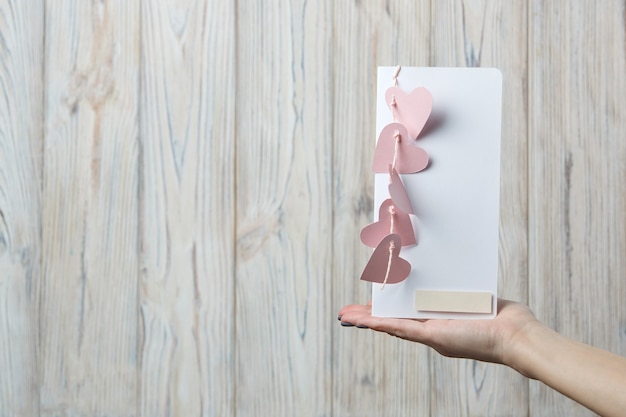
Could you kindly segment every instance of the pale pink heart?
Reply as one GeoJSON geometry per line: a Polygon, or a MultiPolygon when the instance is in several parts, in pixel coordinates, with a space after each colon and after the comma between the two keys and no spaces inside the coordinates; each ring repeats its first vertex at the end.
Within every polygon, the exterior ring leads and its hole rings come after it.
{"type": "Polygon", "coordinates": [[[396,143],[396,136],[399,137],[398,149],[395,167],[398,173],[405,174],[415,173],[420,171],[427,167],[429,158],[425,150],[413,145],[405,126],[399,123],[391,123],[383,128],[379,136],[375,150],[373,169],[375,173],[384,173],[388,172],[388,166],[393,163],[396,143]]]}
{"type": "Polygon", "coordinates": [[[379,209],[379,220],[364,227],[361,232],[360,236],[362,243],[369,247],[375,248],[383,238],[391,233],[396,234],[400,237],[403,246],[416,245],[415,233],[409,215],[395,207],[392,199],[386,199],[381,205],[379,209]],[[394,223],[393,232],[391,229],[391,220],[392,216],[389,210],[390,207],[394,207],[393,223],[394,223]]]}
{"type": "Polygon", "coordinates": [[[432,111],[433,99],[429,91],[422,87],[414,89],[410,93],[406,93],[398,87],[391,87],[386,91],[385,98],[387,103],[389,104],[395,120],[405,125],[411,138],[416,139],[424,127],[432,111]],[[390,105],[393,101],[395,105],[390,105]]]}
{"type": "Polygon", "coordinates": [[[391,165],[389,165],[390,182],[388,187],[390,196],[394,203],[398,208],[406,213],[411,214],[415,214],[413,209],[408,195],[401,178],[398,173],[397,170],[393,169],[391,165]]]}
{"type": "Polygon", "coordinates": [[[391,258],[391,263],[386,283],[391,284],[399,283],[408,277],[411,269],[410,263],[399,257],[401,244],[400,237],[395,234],[390,234],[384,238],[376,248],[373,253],[364,269],[360,279],[365,281],[381,283],[385,282],[389,260],[389,250],[391,242],[396,246],[392,249],[391,258]]]}

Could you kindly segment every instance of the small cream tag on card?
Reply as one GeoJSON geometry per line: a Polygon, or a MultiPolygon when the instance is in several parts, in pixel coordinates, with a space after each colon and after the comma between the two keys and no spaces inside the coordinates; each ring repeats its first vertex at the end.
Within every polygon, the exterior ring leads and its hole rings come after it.
{"type": "Polygon", "coordinates": [[[415,307],[416,311],[436,312],[461,313],[469,313],[474,314],[478,313],[489,314],[492,312],[492,294],[484,292],[441,291],[417,290],[415,293],[415,307]]]}

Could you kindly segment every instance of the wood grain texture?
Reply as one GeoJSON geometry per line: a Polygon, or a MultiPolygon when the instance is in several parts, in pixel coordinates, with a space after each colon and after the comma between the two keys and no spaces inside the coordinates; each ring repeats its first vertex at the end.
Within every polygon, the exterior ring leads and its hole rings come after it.
{"type": "Polygon", "coordinates": [[[322,416],[331,414],[330,390],[331,372],[330,362],[331,328],[335,321],[330,303],[332,284],[330,273],[332,246],[332,225],[331,186],[332,182],[331,81],[331,1],[277,1],[238,2],[237,99],[237,305],[237,392],[236,407],[238,415],[298,416],[322,416]]]}
{"type": "Polygon", "coordinates": [[[235,388],[234,371],[234,183],[234,27],[234,6],[230,1],[163,1],[142,2],[141,137],[141,205],[140,346],[140,416],[234,416],[233,404],[235,388]]]}
{"type": "MultiPolygon", "coordinates": [[[[334,2],[334,77],[333,100],[334,111],[333,132],[333,163],[335,168],[333,177],[334,239],[335,255],[333,261],[333,303],[336,311],[345,304],[364,303],[371,298],[371,285],[358,279],[372,252],[359,241],[360,229],[373,221],[374,174],[371,168],[376,137],[376,98],[377,66],[387,65],[424,66],[428,64],[429,48],[430,8],[428,2],[398,1],[394,2],[376,1],[343,2],[334,2]]],[[[354,328],[343,328],[336,324],[333,328],[333,416],[373,416],[429,415],[430,399],[430,365],[426,348],[381,334],[354,328]]]]}
{"type": "Polygon", "coordinates": [[[41,289],[40,350],[41,378],[41,416],[82,416],[91,415],[130,416],[136,413],[137,326],[138,166],[137,159],[139,39],[138,34],[138,6],[121,1],[89,2],[69,1],[47,1],[45,11],[46,44],[45,161],[43,188],[42,245],[43,280],[41,289]]]}
{"type": "Polygon", "coordinates": [[[27,417],[39,415],[39,362],[37,358],[39,321],[38,295],[40,278],[41,234],[41,188],[42,146],[41,133],[43,121],[43,2],[4,1],[0,2],[0,259],[0,415],[5,416],[17,415],[27,417]]]}
{"type": "MultiPolygon", "coordinates": [[[[526,41],[527,24],[526,9],[523,2],[464,1],[452,0],[433,2],[431,65],[440,66],[495,67],[503,72],[503,104],[501,169],[499,271],[498,296],[526,303],[528,278],[527,261],[527,117],[526,80],[527,64],[526,41]]],[[[461,416],[528,416],[528,382],[520,375],[509,369],[467,360],[454,361],[435,355],[432,362],[432,415],[461,416]]]]}
{"type": "MultiPolygon", "coordinates": [[[[549,1],[533,1],[530,8],[531,22],[529,37],[529,132],[530,142],[529,233],[530,303],[539,318],[564,335],[624,355],[626,351],[624,332],[626,313],[624,306],[626,263],[625,191],[626,187],[626,143],[623,138],[626,127],[626,68],[625,13],[623,1],[575,2],[565,9],[549,1]]],[[[539,384],[533,383],[531,387],[531,414],[538,416],[566,415],[571,416],[593,415],[588,411],[539,384]]]]}
{"type": "Polygon", "coordinates": [[[540,319],[567,336],[626,356],[626,140],[626,7],[622,0],[569,2],[468,0],[238,1],[202,0],[0,1],[0,416],[373,416],[585,416],[593,413],[535,381],[529,382],[509,369],[479,362],[447,359],[424,347],[370,331],[340,327],[335,318],[341,305],[369,300],[371,286],[357,280],[372,250],[359,243],[359,230],[373,219],[373,173],[376,67],[380,65],[500,67],[504,75],[499,296],[529,303],[540,319]]]}

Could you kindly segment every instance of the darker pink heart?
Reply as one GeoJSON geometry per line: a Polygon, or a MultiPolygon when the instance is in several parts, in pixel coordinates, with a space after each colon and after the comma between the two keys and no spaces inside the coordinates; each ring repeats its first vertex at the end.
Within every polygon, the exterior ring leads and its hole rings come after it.
{"type": "Polygon", "coordinates": [[[386,101],[390,106],[395,121],[399,122],[406,126],[409,134],[412,139],[416,139],[424,127],[432,111],[433,101],[432,96],[429,91],[422,87],[413,90],[407,94],[398,87],[391,87],[386,92],[385,97],[386,101]]]}
{"type": "Polygon", "coordinates": [[[405,174],[415,173],[420,171],[427,167],[429,158],[425,150],[413,145],[406,128],[403,124],[397,123],[390,123],[382,129],[378,139],[375,151],[373,167],[374,172],[379,173],[387,173],[389,164],[393,164],[395,155],[395,168],[398,173],[405,174]],[[396,141],[398,141],[398,147],[396,155],[396,141]]]}
{"type": "Polygon", "coordinates": [[[360,279],[366,281],[387,284],[393,284],[398,283],[406,279],[410,272],[411,266],[409,262],[399,257],[401,244],[400,237],[395,234],[390,234],[383,239],[374,251],[363,272],[360,279]]]}
{"type": "Polygon", "coordinates": [[[360,235],[362,243],[373,248],[377,246],[381,240],[391,233],[396,234],[400,237],[403,246],[407,246],[416,244],[416,240],[414,230],[409,215],[396,207],[391,199],[387,199],[381,205],[379,209],[379,220],[363,228],[360,235]],[[393,230],[391,230],[391,221],[393,217],[393,230]],[[393,215],[390,210],[392,207],[393,215]]]}

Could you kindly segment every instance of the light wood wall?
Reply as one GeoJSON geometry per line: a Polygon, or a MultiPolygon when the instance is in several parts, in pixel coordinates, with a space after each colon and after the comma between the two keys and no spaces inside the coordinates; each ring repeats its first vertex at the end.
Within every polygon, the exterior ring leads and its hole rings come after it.
{"type": "Polygon", "coordinates": [[[277,0],[116,0],[0,0],[0,416],[343,416],[583,416],[592,414],[559,394],[502,366],[443,358],[427,348],[365,330],[340,328],[335,315],[343,304],[367,301],[369,287],[357,279],[370,251],[359,243],[358,232],[372,217],[375,70],[378,65],[433,66],[495,66],[504,74],[499,296],[529,303],[540,319],[566,335],[626,356],[626,6],[622,0],[551,1],[277,0]]]}

